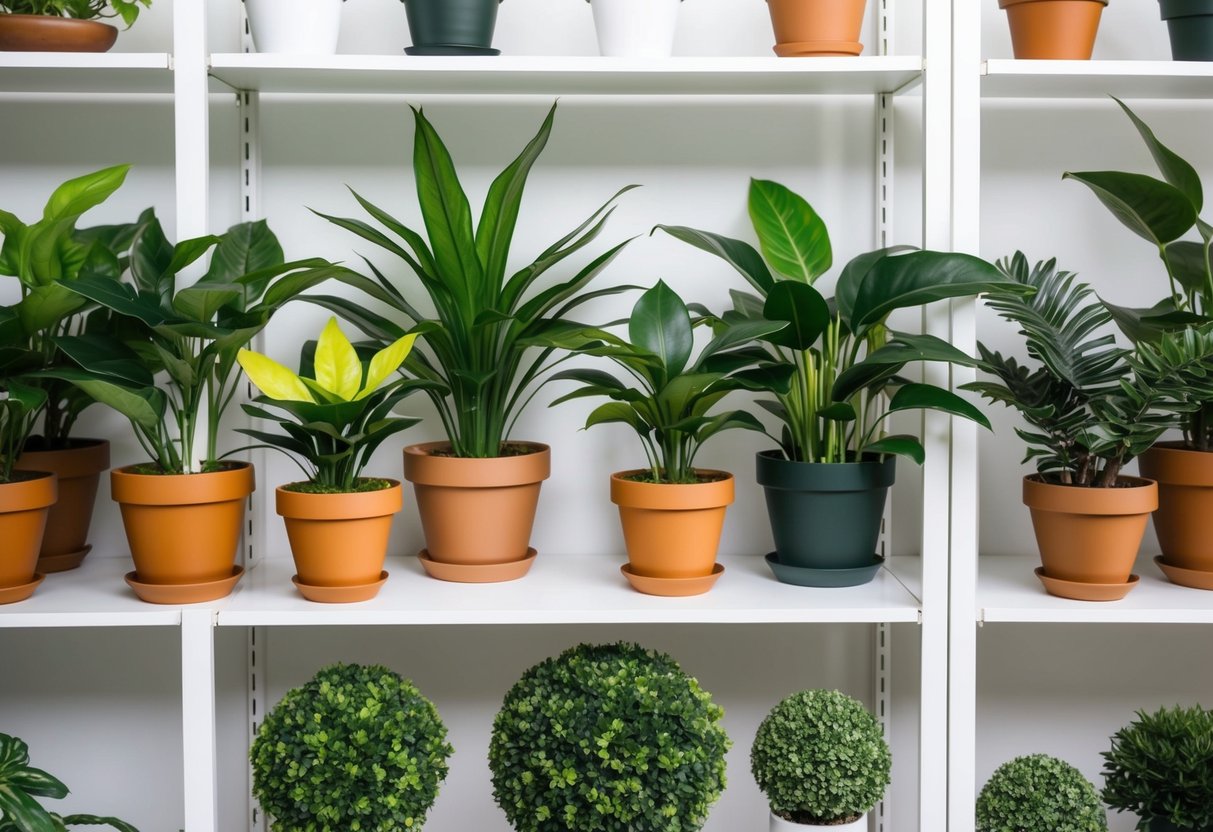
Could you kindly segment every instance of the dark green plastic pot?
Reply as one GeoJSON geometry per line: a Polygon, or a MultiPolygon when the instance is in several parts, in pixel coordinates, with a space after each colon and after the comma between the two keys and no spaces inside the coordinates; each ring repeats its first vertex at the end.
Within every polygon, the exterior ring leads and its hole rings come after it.
{"type": "Polygon", "coordinates": [[[895,479],[896,458],[892,456],[852,463],[829,464],[789,462],[778,449],[757,454],[757,482],[764,487],[778,561],[785,566],[819,569],[855,569],[870,566],[875,556],[888,491],[895,479]]]}
{"type": "Polygon", "coordinates": [[[491,46],[500,0],[404,0],[414,48],[406,51],[416,54],[427,48],[436,47],[451,52],[453,48],[464,47],[469,54],[484,54],[491,46]]]}
{"type": "Polygon", "coordinates": [[[1167,820],[1156,818],[1150,821],[1148,826],[1149,832],[1206,832],[1203,830],[1197,830],[1180,827],[1173,824],[1167,820]]]}
{"type": "Polygon", "coordinates": [[[1160,8],[1162,19],[1167,22],[1170,37],[1173,59],[1177,61],[1213,61],[1213,0],[1160,0],[1160,8]]]}

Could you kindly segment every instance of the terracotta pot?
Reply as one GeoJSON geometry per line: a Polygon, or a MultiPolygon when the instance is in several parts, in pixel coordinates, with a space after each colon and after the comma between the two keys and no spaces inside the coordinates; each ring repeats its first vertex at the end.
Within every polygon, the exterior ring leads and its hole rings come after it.
{"type": "Polygon", "coordinates": [[[284,519],[297,571],[298,583],[310,587],[366,587],[370,593],[364,600],[377,594],[387,550],[393,517],[402,507],[402,485],[391,479],[391,487],[376,491],[339,494],[310,494],[278,488],[276,492],[276,510],[284,519]]]}
{"type": "Polygon", "coordinates": [[[550,476],[550,447],[530,442],[517,443],[534,449],[533,453],[495,458],[460,458],[433,454],[451,448],[447,441],[409,446],[404,449],[404,476],[414,487],[429,558],[440,563],[481,566],[524,560],[527,556],[542,481],[550,476]]]}
{"type": "Polygon", "coordinates": [[[1023,502],[1029,506],[1045,575],[1072,583],[1126,584],[1129,580],[1150,513],[1158,507],[1158,486],[1151,480],[1133,477],[1120,477],[1125,487],[1107,488],[1088,488],[1045,483],[1034,475],[1023,480],[1023,502]]]}
{"type": "Polygon", "coordinates": [[[660,484],[633,480],[628,477],[647,473],[641,469],[613,474],[610,481],[611,501],[618,505],[631,571],[640,576],[667,579],[691,579],[712,575],[727,507],[734,501],[734,477],[726,472],[697,469],[699,475],[718,475],[720,479],[692,484],[660,484]]]}
{"type": "Polygon", "coordinates": [[[1000,8],[1007,10],[1015,59],[1090,60],[1102,12],[1109,0],[999,0],[1000,8]]]}
{"type": "Polygon", "coordinates": [[[57,496],[56,480],[54,474],[46,472],[23,472],[18,479],[0,485],[0,590],[27,586],[29,591],[5,595],[4,602],[22,601],[31,594],[36,583],[36,566],[50,507],[55,503],[57,496]]]}
{"type": "Polygon", "coordinates": [[[811,830],[828,830],[832,832],[868,832],[867,813],[852,823],[828,825],[799,824],[782,818],[771,812],[769,827],[770,832],[807,832],[811,830]]]}
{"type": "Polygon", "coordinates": [[[51,508],[41,549],[38,570],[45,574],[77,568],[89,550],[88,537],[101,473],[110,467],[110,444],[107,440],[81,439],[70,441],[70,447],[62,450],[30,450],[29,443],[14,467],[23,470],[55,472],[58,480],[58,500],[51,508]]]}
{"type": "MultiPolygon", "coordinates": [[[[165,585],[190,584],[216,584],[216,592],[231,578],[243,526],[248,496],[255,490],[254,469],[249,463],[234,463],[229,469],[207,473],[168,475],[135,473],[134,466],[111,470],[111,497],[119,503],[138,582],[146,584],[165,585]]],[[[226,595],[226,590],[218,595],[194,600],[209,600],[226,595]]]]}
{"type": "Polygon", "coordinates": [[[0,14],[0,51],[38,51],[103,53],[112,48],[118,36],[118,30],[110,25],[91,20],[80,20],[54,16],[17,14],[0,14]]]}
{"type": "Polygon", "coordinates": [[[775,53],[781,56],[858,54],[863,48],[859,41],[867,0],[767,0],[776,42],[775,53]]]}
{"type": "Polygon", "coordinates": [[[1195,571],[1213,572],[1213,538],[1210,534],[1210,520],[1213,516],[1213,453],[1186,449],[1182,442],[1164,442],[1155,445],[1138,459],[1142,475],[1158,482],[1159,503],[1154,515],[1154,523],[1164,560],[1168,565],[1195,571]]]}

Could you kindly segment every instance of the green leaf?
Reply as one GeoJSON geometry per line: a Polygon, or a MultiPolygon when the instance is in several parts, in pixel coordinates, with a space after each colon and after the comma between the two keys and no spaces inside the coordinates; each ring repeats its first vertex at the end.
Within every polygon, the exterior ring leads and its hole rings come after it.
{"type": "Polygon", "coordinates": [[[91,825],[107,825],[120,832],[139,832],[139,830],[127,823],[115,817],[90,815],[86,814],[75,814],[62,817],[63,823],[68,826],[91,825]]]}
{"type": "Polygon", "coordinates": [[[700,445],[713,436],[726,430],[739,429],[765,433],[765,428],[758,419],[748,412],[740,410],[733,411],[719,414],[711,418],[697,433],[696,438],[700,445]]]}
{"type": "Polygon", "coordinates": [[[832,263],[832,252],[828,232],[824,222],[807,201],[787,188],[772,181],[751,179],[748,204],[750,217],[759,239],[763,254],[776,271],[789,278],[809,284],[829,269],[832,263]]]}
{"type": "Polygon", "coordinates": [[[864,453],[893,454],[906,457],[921,465],[925,463],[925,450],[920,442],[916,437],[909,435],[891,435],[864,446],[864,453]]]}
{"type": "Polygon", "coordinates": [[[901,386],[889,402],[889,412],[924,409],[938,411],[971,420],[989,429],[991,425],[988,419],[982,411],[970,402],[947,390],[927,384],[913,383],[901,386]]]}
{"type": "Polygon", "coordinates": [[[208,238],[218,243],[203,281],[216,283],[233,283],[240,277],[282,264],[285,258],[281,245],[265,220],[253,221],[233,226],[219,238],[208,238]]]}
{"type": "Polygon", "coordinates": [[[831,404],[818,410],[816,415],[820,418],[831,421],[849,422],[857,420],[857,414],[853,406],[847,402],[843,401],[836,401],[831,404]]]}
{"type": "Polygon", "coordinates": [[[159,220],[153,219],[139,230],[133,242],[130,254],[130,267],[137,289],[163,299],[170,297],[174,289],[174,273],[169,270],[176,255],[176,249],[169,242],[164,234],[159,220]]]}
{"type": "Polygon", "coordinates": [[[26,766],[20,770],[4,775],[0,779],[27,792],[32,795],[60,799],[66,798],[69,792],[65,784],[44,770],[26,766]]]}
{"type": "Polygon", "coordinates": [[[0,783],[0,819],[15,824],[18,832],[59,832],[54,819],[30,796],[22,790],[0,783]]]}
{"type": "Polygon", "coordinates": [[[1189,163],[1158,140],[1150,127],[1143,121],[1121,100],[1113,96],[1113,100],[1118,104],[1133,123],[1150,152],[1165,180],[1185,194],[1197,214],[1203,209],[1203,188],[1198,174],[1189,163]]]}
{"type": "Polygon", "coordinates": [[[1142,238],[1158,246],[1171,242],[1183,236],[1195,225],[1197,218],[1196,210],[1188,196],[1173,185],[1142,174],[1110,171],[1094,172],[1066,173],[1063,178],[1075,180],[1087,186],[1121,223],[1142,238]]]}
{"type": "Polygon", "coordinates": [[[172,300],[173,309],[184,317],[196,322],[207,323],[212,321],[219,309],[242,296],[242,287],[232,284],[201,283],[177,291],[172,300]]]}
{"type": "Polygon", "coordinates": [[[622,423],[630,425],[636,432],[642,435],[647,435],[652,429],[630,405],[622,402],[608,402],[596,408],[588,417],[584,428],[587,429],[595,425],[611,423],[622,423]]]}
{"type": "Polygon", "coordinates": [[[69,180],[61,185],[53,192],[44,209],[43,218],[52,221],[75,218],[103,202],[122,185],[131,165],[119,165],[104,169],[69,180]]]}
{"type": "Polygon", "coordinates": [[[818,339],[829,325],[831,318],[827,303],[820,293],[808,284],[790,280],[780,280],[771,288],[763,308],[763,316],[770,321],[784,321],[788,323],[786,327],[767,335],[766,340],[778,345],[801,351],[809,349],[818,339]]]}
{"type": "Polygon", "coordinates": [[[633,310],[629,325],[629,337],[633,344],[658,356],[667,377],[675,377],[685,368],[693,349],[693,335],[689,312],[681,299],[662,280],[641,296],[633,310]]]}
{"type": "Polygon", "coordinates": [[[888,247],[861,254],[849,261],[842,271],[836,284],[834,298],[839,317],[852,330],[854,303],[860,286],[876,263],[889,256],[916,249],[912,246],[901,245],[888,247]]]}
{"type": "Polygon", "coordinates": [[[896,309],[914,307],[945,299],[970,296],[993,290],[1031,292],[1003,276],[994,265],[971,255],[930,251],[917,251],[906,254],[885,257],[876,262],[860,283],[855,299],[850,322],[852,331],[857,333],[862,327],[878,323],[896,309]]]}
{"type": "Polygon", "coordinates": [[[97,401],[110,407],[133,422],[153,431],[164,420],[166,401],[163,392],[157,388],[132,389],[98,377],[82,375],[77,377],[65,377],[97,401]]]}
{"type": "Polygon", "coordinates": [[[1194,294],[1204,294],[1213,288],[1213,276],[1210,275],[1208,267],[1209,245],[1202,242],[1180,240],[1171,243],[1165,247],[1164,257],[1172,274],[1186,292],[1194,294]]]}
{"type": "Polygon", "coordinates": [[[1158,341],[1164,334],[1202,323],[1207,319],[1193,313],[1182,312],[1175,309],[1170,298],[1151,308],[1135,308],[1116,305],[1101,299],[1102,304],[1118,327],[1131,342],[1137,343],[1158,341]]]}
{"type": "Polygon", "coordinates": [[[659,229],[682,241],[702,250],[715,255],[731,265],[757,290],[765,296],[776,281],[760,254],[750,245],[742,241],[703,231],[681,226],[657,225],[654,230],[659,229]]]}
{"type": "Polygon", "coordinates": [[[34,334],[50,329],[84,308],[87,304],[83,297],[60,283],[51,283],[30,288],[23,299],[15,307],[26,333],[34,334]]]}

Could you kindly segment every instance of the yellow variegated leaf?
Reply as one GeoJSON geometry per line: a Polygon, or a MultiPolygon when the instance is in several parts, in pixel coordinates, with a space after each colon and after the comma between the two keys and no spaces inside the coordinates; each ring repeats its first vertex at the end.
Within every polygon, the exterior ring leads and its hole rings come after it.
{"type": "Polygon", "coordinates": [[[281,401],[293,401],[314,402],[314,398],[299,376],[286,367],[264,355],[242,348],[236,358],[252,383],[267,397],[281,401]]]}
{"type": "Polygon", "coordinates": [[[393,373],[399,368],[406,359],[417,337],[416,333],[402,337],[387,347],[377,352],[373,357],[370,363],[365,384],[356,398],[360,399],[371,394],[393,373]]]}
{"type": "Polygon", "coordinates": [[[320,336],[314,356],[315,380],[324,388],[345,401],[353,400],[361,388],[362,382],[362,365],[353,346],[341,330],[335,317],[331,317],[320,336]]]}

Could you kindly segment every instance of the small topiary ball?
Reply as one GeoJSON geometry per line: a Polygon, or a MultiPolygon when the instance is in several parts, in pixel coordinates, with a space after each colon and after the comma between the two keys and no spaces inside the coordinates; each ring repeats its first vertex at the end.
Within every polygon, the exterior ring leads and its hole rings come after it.
{"type": "Polygon", "coordinates": [[[603,646],[580,645],[530,668],[507,694],[494,723],[489,753],[495,799],[517,832],[692,832],[701,828],[725,784],[725,755],[730,743],[720,723],[723,711],[670,656],[623,643],[603,646]]]}
{"type": "Polygon", "coordinates": [[[421,828],[448,770],[446,762],[453,750],[446,740],[446,730],[434,705],[408,681],[386,667],[339,664],[322,669],[309,683],[289,691],[267,715],[252,746],[253,792],[270,818],[274,832],[398,832],[421,828]]]}
{"type": "Polygon", "coordinates": [[[1063,760],[1043,754],[1019,757],[1001,765],[984,786],[976,802],[976,827],[979,832],[1107,832],[1106,815],[1094,786],[1075,768],[1063,760]]]}
{"type": "Polygon", "coordinates": [[[765,793],[773,813],[796,824],[827,825],[853,822],[871,809],[882,797],[890,781],[891,756],[880,725],[862,703],[838,691],[810,690],[790,695],[778,704],[761,723],[751,749],[751,770],[760,789],[765,793]]]}

